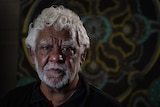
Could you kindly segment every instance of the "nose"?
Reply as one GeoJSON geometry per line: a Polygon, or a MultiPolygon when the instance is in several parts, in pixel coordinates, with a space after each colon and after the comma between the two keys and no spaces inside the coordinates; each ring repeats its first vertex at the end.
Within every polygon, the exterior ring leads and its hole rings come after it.
{"type": "Polygon", "coordinates": [[[64,56],[58,53],[51,53],[49,57],[49,61],[51,62],[58,63],[63,63],[65,61],[64,56]]]}

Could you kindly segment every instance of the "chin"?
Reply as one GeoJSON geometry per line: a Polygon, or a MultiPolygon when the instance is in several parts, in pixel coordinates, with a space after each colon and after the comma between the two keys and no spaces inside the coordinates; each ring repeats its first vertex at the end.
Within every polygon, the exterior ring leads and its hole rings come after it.
{"type": "Polygon", "coordinates": [[[68,83],[69,85],[70,79],[68,78],[62,77],[64,78],[53,78],[49,79],[47,78],[43,78],[43,80],[42,81],[50,87],[53,88],[58,88],[56,89],[61,88],[67,85],[68,83]]]}

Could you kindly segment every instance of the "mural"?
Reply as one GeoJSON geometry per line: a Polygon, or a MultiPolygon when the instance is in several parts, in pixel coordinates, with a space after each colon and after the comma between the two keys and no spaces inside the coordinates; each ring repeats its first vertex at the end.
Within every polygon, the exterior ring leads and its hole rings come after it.
{"type": "Polygon", "coordinates": [[[34,78],[36,78],[36,74],[34,68],[29,62],[25,45],[24,46],[24,41],[27,34],[27,30],[28,25],[39,13],[43,8],[53,5],[62,4],[74,10],[79,14],[84,24],[91,39],[91,48],[88,53],[87,60],[83,67],[83,72],[89,81],[97,87],[102,90],[110,94],[116,98],[121,102],[124,107],[160,107],[160,41],[160,0],[21,0],[21,10],[20,35],[19,44],[20,42],[19,51],[19,57],[17,77],[18,82],[17,85],[22,85],[34,81],[34,78]]]}

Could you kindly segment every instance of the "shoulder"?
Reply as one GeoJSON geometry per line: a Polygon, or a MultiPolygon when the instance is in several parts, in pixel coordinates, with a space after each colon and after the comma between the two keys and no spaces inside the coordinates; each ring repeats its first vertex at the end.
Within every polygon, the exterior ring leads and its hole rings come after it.
{"type": "Polygon", "coordinates": [[[86,98],[85,96],[86,106],[87,107],[98,107],[96,106],[101,107],[121,107],[120,103],[117,101],[118,100],[114,98],[110,95],[103,91],[88,83],[88,82],[83,74],[80,74],[80,79],[81,87],[85,88],[86,93],[85,94],[86,98]]]}
{"type": "Polygon", "coordinates": [[[115,107],[121,107],[119,102],[114,98],[110,95],[95,87],[91,85],[89,86],[90,90],[89,96],[92,101],[93,106],[97,105],[101,105],[103,107],[103,106],[106,107],[104,106],[115,107]],[[93,102],[94,100],[94,104],[93,102]]]}
{"type": "Polygon", "coordinates": [[[35,83],[35,82],[28,84],[23,86],[17,87],[12,90],[7,94],[9,95],[13,95],[20,96],[18,95],[22,96],[24,94],[30,93],[32,90],[35,83]]]}
{"type": "Polygon", "coordinates": [[[4,107],[10,107],[14,105],[18,105],[17,104],[26,100],[27,101],[30,97],[32,95],[32,91],[35,83],[34,82],[23,86],[17,87],[12,90],[3,97],[0,101],[0,106],[4,105],[2,106],[4,107]]]}

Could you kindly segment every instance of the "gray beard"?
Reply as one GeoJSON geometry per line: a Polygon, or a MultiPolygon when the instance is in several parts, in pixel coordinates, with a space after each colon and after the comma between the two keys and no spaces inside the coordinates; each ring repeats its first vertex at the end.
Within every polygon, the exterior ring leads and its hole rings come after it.
{"type": "Polygon", "coordinates": [[[39,68],[37,60],[35,58],[35,64],[38,76],[39,76],[40,80],[46,84],[50,87],[55,88],[61,88],[68,84],[72,82],[75,77],[75,76],[77,72],[73,72],[73,74],[66,66],[65,68],[63,64],[63,66],[61,65],[56,64],[56,66],[59,65],[57,66],[61,66],[57,68],[63,69],[64,73],[63,77],[61,78],[63,79],[58,82],[55,82],[50,79],[49,78],[47,75],[47,70],[44,69],[49,69],[49,66],[51,65],[44,65],[46,66],[42,69],[39,68]]]}

